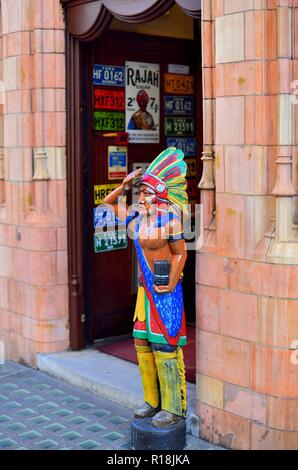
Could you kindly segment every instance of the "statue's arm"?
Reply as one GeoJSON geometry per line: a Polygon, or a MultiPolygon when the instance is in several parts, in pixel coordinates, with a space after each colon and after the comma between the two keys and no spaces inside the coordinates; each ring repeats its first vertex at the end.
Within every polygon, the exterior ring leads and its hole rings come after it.
{"type": "Polygon", "coordinates": [[[121,185],[106,196],[103,202],[105,204],[112,205],[114,209],[115,214],[122,220],[126,220],[127,208],[126,201],[118,198],[121,196],[125,196],[132,187],[134,181],[136,177],[141,175],[142,171],[143,170],[139,169],[134,171],[124,178],[121,185]]]}

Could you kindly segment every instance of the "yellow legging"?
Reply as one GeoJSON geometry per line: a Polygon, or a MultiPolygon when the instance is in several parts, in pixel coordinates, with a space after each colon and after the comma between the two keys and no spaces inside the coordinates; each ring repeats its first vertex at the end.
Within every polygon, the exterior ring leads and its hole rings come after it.
{"type": "Polygon", "coordinates": [[[136,349],[143,386],[144,394],[144,401],[148,403],[156,409],[159,405],[164,410],[171,412],[180,416],[186,416],[186,390],[185,369],[182,349],[179,347],[173,352],[153,351],[149,345],[135,345],[136,349]]]}

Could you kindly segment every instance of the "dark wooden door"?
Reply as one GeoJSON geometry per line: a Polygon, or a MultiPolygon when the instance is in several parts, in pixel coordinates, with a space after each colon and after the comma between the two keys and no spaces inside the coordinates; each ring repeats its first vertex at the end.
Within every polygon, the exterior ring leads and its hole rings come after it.
{"type": "MultiPolygon", "coordinates": [[[[128,241],[128,248],[116,251],[99,253],[95,253],[93,240],[94,230],[93,222],[94,196],[94,186],[121,182],[108,180],[108,146],[115,145],[115,138],[103,136],[109,132],[94,132],[93,127],[93,113],[94,109],[93,94],[93,64],[124,66],[126,61],[160,64],[160,142],[156,144],[128,144],[128,171],[132,171],[133,164],[141,162],[150,162],[167,146],[164,128],[164,108],[163,104],[164,88],[164,77],[168,70],[168,64],[184,64],[190,66],[190,73],[195,76],[196,92],[196,105],[197,168],[196,185],[200,177],[200,157],[202,141],[202,120],[200,103],[202,95],[201,83],[200,46],[197,42],[111,31],[107,31],[94,43],[84,46],[85,70],[85,79],[82,85],[85,89],[87,120],[85,142],[86,147],[85,156],[85,252],[87,324],[87,337],[91,340],[128,333],[132,330],[132,321],[136,295],[134,266],[135,266],[132,242],[128,241]]],[[[187,288],[189,298],[187,302],[189,319],[194,319],[195,305],[194,254],[191,254],[185,271],[189,273],[188,282],[192,287],[192,291],[187,288]]]]}

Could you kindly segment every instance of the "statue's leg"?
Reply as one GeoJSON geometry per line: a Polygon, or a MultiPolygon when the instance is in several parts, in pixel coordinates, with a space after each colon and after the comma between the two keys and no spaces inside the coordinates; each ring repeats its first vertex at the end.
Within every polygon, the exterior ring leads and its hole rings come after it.
{"type": "Polygon", "coordinates": [[[161,411],[155,415],[152,421],[154,426],[159,427],[167,426],[176,422],[186,415],[186,391],[185,370],[183,358],[183,354],[181,348],[172,347],[170,346],[153,344],[153,348],[160,386],[161,400],[161,411]]]}
{"type": "Polygon", "coordinates": [[[144,418],[154,416],[159,410],[159,392],[157,372],[155,362],[154,356],[152,350],[147,341],[135,339],[135,348],[136,348],[139,365],[139,368],[142,380],[144,393],[144,399],[145,403],[142,407],[134,412],[135,417],[140,418],[144,418]]]}

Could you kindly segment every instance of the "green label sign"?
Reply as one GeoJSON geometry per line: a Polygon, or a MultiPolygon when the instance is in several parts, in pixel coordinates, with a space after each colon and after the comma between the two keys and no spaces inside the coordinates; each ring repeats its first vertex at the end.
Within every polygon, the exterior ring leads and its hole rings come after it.
{"type": "Polygon", "coordinates": [[[166,136],[189,136],[194,135],[194,119],[190,118],[166,118],[165,121],[165,132],[166,136]]]}
{"type": "Polygon", "coordinates": [[[105,252],[109,251],[113,251],[127,248],[127,239],[126,230],[119,231],[113,230],[114,231],[101,232],[103,231],[94,233],[94,247],[95,253],[105,252]]]}
{"type": "Polygon", "coordinates": [[[125,114],[121,112],[103,112],[96,111],[94,114],[94,130],[99,131],[125,131],[125,114]]]}

